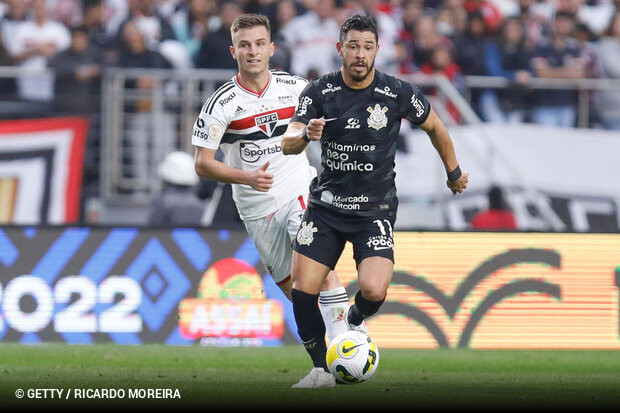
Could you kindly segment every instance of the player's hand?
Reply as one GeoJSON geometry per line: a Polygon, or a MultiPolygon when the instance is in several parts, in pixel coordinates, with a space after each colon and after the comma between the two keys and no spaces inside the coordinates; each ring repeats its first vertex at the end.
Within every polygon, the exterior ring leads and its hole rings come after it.
{"type": "Polygon", "coordinates": [[[318,141],[321,139],[323,128],[325,125],[325,121],[321,118],[319,119],[311,119],[307,126],[307,134],[308,138],[312,141],[318,141]]]}
{"type": "Polygon", "coordinates": [[[454,196],[458,193],[462,193],[465,188],[467,188],[468,178],[469,174],[468,171],[463,171],[461,175],[458,180],[454,181],[447,180],[447,185],[451,190],[454,196]]]}
{"type": "Polygon", "coordinates": [[[249,173],[249,180],[248,184],[254,189],[261,192],[267,192],[272,187],[273,181],[273,174],[266,171],[270,163],[268,160],[263,166],[249,173]]]}

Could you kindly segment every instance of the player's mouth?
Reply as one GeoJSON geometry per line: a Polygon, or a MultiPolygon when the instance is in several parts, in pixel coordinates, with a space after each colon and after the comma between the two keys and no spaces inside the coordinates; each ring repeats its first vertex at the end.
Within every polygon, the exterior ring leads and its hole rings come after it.
{"type": "Polygon", "coordinates": [[[352,69],[359,72],[363,72],[363,71],[367,70],[367,65],[362,62],[357,62],[359,63],[355,63],[352,65],[352,69]]]}
{"type": "Polygon", "coordinates": [[[262,61],[258,59],[250,59],[246,61],[248,62],[247,63],[251,65],[259,64],[262,61]]]}

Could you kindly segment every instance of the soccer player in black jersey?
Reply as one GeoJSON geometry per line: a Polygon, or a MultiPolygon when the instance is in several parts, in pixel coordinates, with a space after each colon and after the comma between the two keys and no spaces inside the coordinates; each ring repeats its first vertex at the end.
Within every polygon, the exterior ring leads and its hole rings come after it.
{"type": "Polygon", "coordinates": [[[351,329],[367,331],[363,321],[377,312],[384,301],[393,273],[393,231],[398,203],[396,195],[394,163],[397,139],[402,118],[408,120],[426,132],[442,160],[447,174],[447,185],[454,195],[462,192],[468,184],[468,172],[460,169],[449,133],[420,91],[409,83],[375,70],[374,62],[379,49],[376,23],[371,17],[356,15],[347,20],[341,28],[337,49],[342,61],[341,69],[310,82],[301,94],[296,112],[282,140],[283,154],[299,154],[311,141],[320,141],[322,172],[311,183],[309,204],[293,245],[294,249],[292,275],[293,280],[292,299],[299,334],[315,366],[309,374],[292,387],[299,388],[335,386],[334,378],[327,372],[325,329],[317,303],[319,289],[324,278],[335,266],[347,241],[351,242],[358,271],[358,282],[360,289],[346,315],[346,321],[351,329]]]}

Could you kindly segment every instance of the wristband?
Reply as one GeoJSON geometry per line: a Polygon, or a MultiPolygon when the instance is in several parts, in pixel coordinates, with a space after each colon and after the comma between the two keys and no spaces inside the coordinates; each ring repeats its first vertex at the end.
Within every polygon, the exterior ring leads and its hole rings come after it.
{"type": "Polygon", "coordinates": [[[456,181],[461,177],[462,173],[459,165],[457,165],[457,166],[453,171],[447,172],[447,176],[449,181],[455,182],[456,181]]]}
{"type": "Polygon", "coordinates": [[[307,126],[305,126],[302,133],[302,139],[306,142],[310,142],[310,140],[307,133],[307,126]]]}

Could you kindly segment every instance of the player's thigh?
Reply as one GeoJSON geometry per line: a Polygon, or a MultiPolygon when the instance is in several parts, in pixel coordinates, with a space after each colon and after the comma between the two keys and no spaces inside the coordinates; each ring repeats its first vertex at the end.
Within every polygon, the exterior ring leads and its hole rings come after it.
{"type": "Polygon", "coordinates": [[[292,256],[292,249],[290,243],[290,238],[286,225],[276,219],[274,215],[263,218],[244,222],[247,232],[253,240],[261,261],[276,283],[280,286],[290,279],[292,256]]]}
{"type": "Polygon", "coordinates": [[[306,256],[296,252],[293,253],[292,270],[292,288],[302,291],[309,294],[318,294],[321,290],[324,281],[330,270],[328,266],[306,256]]]}
{"type": "Polygon", "coordinates": [[[383,299],[393,275],[394,255],[393,227],[396,217],[386,216],[380,217],[360,217],[356,231],[348,239],[352,242],[354,255],[358,271],[359,285],[365,298],[376,301],[383,299]]]}
{"type": "Polygon", "coordinates": [[[334,269],[343,250],[346,241],[340,234],[337,228],[337,219],[331,216],[329,211],[321,209],[310,208],[306,210],[297,234],[293,242],[293,249],[297,252],[293,258],[292,277],[295,285],[307,285],[313,287],[318,284],[317,293],[329,271],[334,269]]]}

